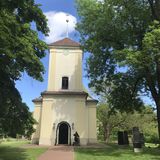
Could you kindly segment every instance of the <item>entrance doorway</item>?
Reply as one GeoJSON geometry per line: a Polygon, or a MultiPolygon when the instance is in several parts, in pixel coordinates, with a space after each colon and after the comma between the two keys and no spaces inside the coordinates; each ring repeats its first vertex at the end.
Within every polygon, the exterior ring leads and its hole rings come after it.
{"type": "Polygon", "coordinates": [[[66,122],[62,122],[58,124],[57,129],[57,140],[58,144],[69,144],[70,146],[71,142],[71,130],[70,125],[66,122]]]}
{"type": "Polygon", "coordinates": [[[68,144],[68,125],[66,123],[62,123],[61,125],[60,123],[59,130],[59,144],[68,144]]]}

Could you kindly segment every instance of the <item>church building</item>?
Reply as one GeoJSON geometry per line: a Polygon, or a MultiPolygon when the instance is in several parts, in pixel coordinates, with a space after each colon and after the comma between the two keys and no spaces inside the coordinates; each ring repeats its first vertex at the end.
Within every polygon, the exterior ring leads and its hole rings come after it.
{"type": "Polygon", "coordinates": [[[35,105],[33,116],[38,123],[35,126],[36,131],[32,137],[32,142],[36,144],[45,145],[52,145],[65,144],[72,145],[74,141],[74,133],[77,132],[79,136],[80,140],[80,145],[86,145],[90,143],[96,143],[97,139],[96,130],[96,109],[97,101],[91,98],[85,90],[82,83],[82,61],[83,53],[80,47],[80,44],[68,38],[63,39],[58,41],[50,44],[49,47],[50,54],[49,57],[48,85],[47,91],[42,92],[40,98],[33,99],[34,107],[35,105]]]}

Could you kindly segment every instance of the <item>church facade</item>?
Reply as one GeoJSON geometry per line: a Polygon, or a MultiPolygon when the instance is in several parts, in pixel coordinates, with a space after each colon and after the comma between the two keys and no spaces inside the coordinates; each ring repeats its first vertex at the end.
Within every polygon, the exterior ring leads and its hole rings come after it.
{"type": "Polygon", "coordinates": [[[72,145],[74,141],[74,134],[76,131],[79,135],[81,145],[86,145],[90,143],[96,143],[97,139],[96,130],[96,107],[97,101],[91,98],[88,94],[84,89],[82,82],[82,60],[83,54],[79,43],[75,42],[68,38],[65,38],[61,40],[53,43],[49,45],[50,54],[49,59],[48,85],[47,91],[42,92],[40,97],[33,100],[35,108],[34,109],[33,116],[36,120],[38,122],[35,126],[36,131],[32,137],[32,142],[37,144],[44,145],[52,145],[65,144],[72,145]]]}

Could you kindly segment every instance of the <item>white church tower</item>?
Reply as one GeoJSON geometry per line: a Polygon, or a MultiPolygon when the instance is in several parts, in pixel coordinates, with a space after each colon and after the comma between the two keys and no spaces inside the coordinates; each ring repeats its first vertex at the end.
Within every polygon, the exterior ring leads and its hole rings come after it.
{"type": "Polygon", "coordinates": [[[41,97],[33,100],[35,107],[33,115],[38,123],[35,127],[36,131],[32,137],[32,142],[34,143],[46,145],[52,145],[65,144],[72,145],[74,141],[73,133],[78,132],[80,139],[80,145],[86,145],[89,143],[96,143],[97,139],[96,132],[96,107],[97,101],[92,99],[84,90],[82,82],[82,51],[80,47],[80,44],[68,38],[65,38],[61,40],[50,44],[49,46],[50,52],[49,63],[48,82],[48,86],[47,90],[41,93],[41,97]]]}
{"type": "Polygon", "coordinates": [[[68,38],[66,38],[64,39],[59,41],[51,44],[49,45],[50,51],[49,71],[48,84],[48,91],[83,91],[82,80],[82,50],[80,49],[80,45],[76,42],[73,41],[68,38]]]}

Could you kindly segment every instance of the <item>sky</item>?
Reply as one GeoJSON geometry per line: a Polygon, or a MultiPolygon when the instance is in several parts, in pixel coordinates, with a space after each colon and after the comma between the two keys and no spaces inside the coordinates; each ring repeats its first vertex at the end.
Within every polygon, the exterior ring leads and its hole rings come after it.
{"type": "MultiPolygon", "coordinates": [[[[75,1],[73,0],[45,0],[47,1],[41,0],[35,0],[36,4],[41,4],[41,7],[40,7],[46,16],[48,20],[48,25],[50,29],[49,37],[43,37],[41,34],[39,38],[43,40],[48,44],[66,37],[67,29],[67,24],[66,19],[68,19],[69,20],[68,27],[69,38],[74,39],[72,40],[78,41],[79,39],[78,33],[75,29],[76,23],[78,18],[75,6],[75,1]]],[[[43,75],[44,81],[42,82],[37,81],[30,77],[25,73],[23,73],[21,78],[20,80],[16,82],[16,86],[18,89],[22,97],[23,101],[27,104],[30,109],[30,111],[34,111],[34,106],[32,100],[35,98],[39,97],[41,92],[45,91],[47,89],[48,79],[48,70],[49,54],[47,50],[47,54],[46,57],[42,59],[42,62],[45,68],[45,74],[43,75]]],[[[85,77],[85,73],[83,73],[83,83],[86,88],[88,88],[88,81],[85,77]]],[[[83,60],[83,68],[84,70],[85,62],[85,57],[83,60]]]]}
{"type": "MultiPolygon", "coordinates": [[[[48,44],[66,37],[67,27],[66,19],[70,20],[69,21],[68,26],[69,39],[70,38],[74,40],[77,41],[79,40],[79,36],[77,31],[75,31],[76,21],[77,23],[78,18],[77,11],[76,13],[75,1],[73,0],[45,0],[47,1],[41,0],[35,0],[36,4],[41,4],[41,7],[40,7],[46,16],[48,20],[48,25],[50,29],[49,37],[43,37],[41,34],[39,38],[43,40],[48,44]]],[[[40,96],[40,93],[46,90],[47,89],[48,77],[48,70],[49,54],[47,50],[47,54],[46,57],[42,59],[42,62],[45,68],[45,74],[43,75],[44,81],[42,82],[37,81],[30,77],[25,73],[22,74],[21,80],[20,80],[16,82],[16,86],[18,89],[22,97],[23,101],[27,104],[30,109],[30,111],[34,111],[34,106],[32,100],[40,96]]],[[[86,52],[85,55],[83,59],[83,83],[85,87],[89,90],[88,87],[88,83],[89,81],[85,78],[85,74],[84,70],[85,66],[85,61],[87,56],[86,52]]],[[[143,100],[147,103],[153,105],[153,104],[148,98],[144,97],[143,96],[143,100]]]]}

